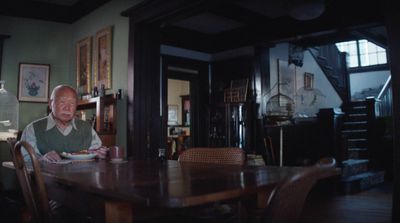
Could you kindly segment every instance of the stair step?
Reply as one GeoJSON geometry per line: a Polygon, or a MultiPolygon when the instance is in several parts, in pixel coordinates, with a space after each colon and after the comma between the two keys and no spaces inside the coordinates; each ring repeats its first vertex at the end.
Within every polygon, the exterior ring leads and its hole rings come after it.
{"type": "Polygon", "coordinates": [[[351,130],[356,129],[366,129],[367,127],[367,121],[345,121],[343,124],[343,129],[346,130],[353,129],[351,130]]]}
{"type": "Polygon", "coordinates": [[[344,112],[347,114],[367,114],[367,111],[365,106],[358,106],[356,107],[344,109],[344,112]]]}
{"type": "Polygon", "coordinates": [[[347,114],[345,118],[345,122],[352,122],[367,121],[368,116],[366,116],[368,115],[364,113],[362,114],[347,114]]]}
{"type": "Polygon", "coordinates": [[[384,171],[371,171],[363,173],[347,177],[341,180],[342,188],[343,192],[347,194],[352,193],[359,192],[370,188],[376,185],[380,184],[384,182],[384,171]]]}
{"type": "Polygon", "coordinates": [[[368,169],[369,160],[365,159],[347,159],[349,160],[342,161],[342,178],[346,178],[350,176],[366,172],[368,169]]]}
{"type": "Polygon", "coordinates": [[[362,106],[366,106],[366,101],[364,100],[362,101],[353,101],[349,103],[346,107],[353,107],[362,106]]]}
{"type": "Polygon", "coordinates": [[[348,148],[367,148],[367,139],[363,138],[351,138],[347,140],[348,144],[348,148]]]}
{"type": "Polygon", "coordinates": [[[365,159],[369,158],[368,154],[368,150],[365,148],[349,148],[348,151],[348,158],[351,159],[365,159]]]}
{"type": "Polygon", "coordinates": [[[361,138],[366,138],[367,136],[367,130],[365,129],[357,129],[353,130],[349,129],[347,130],[342,130],[342,134],[345,134],[346,135],[348,139],[361,138]]]}

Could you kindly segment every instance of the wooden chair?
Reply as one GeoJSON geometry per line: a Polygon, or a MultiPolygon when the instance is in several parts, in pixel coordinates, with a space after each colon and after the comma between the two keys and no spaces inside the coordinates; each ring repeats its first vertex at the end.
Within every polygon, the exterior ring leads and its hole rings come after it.
{"type": "Polygon", "coordinates": [[[268,204],[264,214],[263,222],[268,223],[293,223],[297,222],[300,216],[307,197],[312,188],[316,182],[320,169],[315,167],[311,167],[305,170],[290,177],[289,177],[276,187],[271,194],[268,199],[268,204]]]}
{"type": "Polygon", "coordinates": [[[178,159],[179,162],[186,162],[209,163],[220,164],[233,165],[244,165],[246,160],[246,156],[243,150],[239,148],[234,147],[216,148],[198,147],[196,148],[191,148],[183,151],[180,155],[178,159]]]}
{"type": "MultiPolygon", "coordinates": [[[[186,150],[181,153],[178,159],[179,162],[206,163],[220,164],[227,165],[244,165],[246,160],[246,156],[243,150],[236,147],[215,148],[199,147],[191,148],[186,150]]],[[[232,219],[238,219],[242,218],[242,210],[240,202],[236,204],[231,203],[227,204],[222,204],[218,202],[212,204],[214,205],[195,208],[187,213],[189,215],[189,219],[185,219],[185,221],[204,222],[227,222],[236,221],[232,219]]]]}
{"type": "Polygon", "coordinates": [[[27,207],[30,212],[31,216],[33,222],[38,222],[42,223],[52,222],[52,217],[50,209],[49,202],[42,174],[41,175],[40,165],[37,158],[33,148],[30,144],[24,141],[17,141],[12,149],[13,161],[16,171],[17,177],[19,181],[27,207]],[[25,163],[22,153],[22,148],[24,148],[28,153],[30,157],[33,170],[33,175],[30,174],[27,169],[25,163]]]}

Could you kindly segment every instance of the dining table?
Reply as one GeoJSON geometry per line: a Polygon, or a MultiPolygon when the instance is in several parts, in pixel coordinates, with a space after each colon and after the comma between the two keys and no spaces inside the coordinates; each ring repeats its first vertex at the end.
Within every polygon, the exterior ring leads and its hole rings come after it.
{"type": "MultiPolygon", "coordinates": [[[[247,208],[258,210],[266,208],[268,195],[278,184],[288,177],[310,167],[245,166],[209,164],[186,162],[179,162],[175,160],[136,160],[131,159],[118,163],[114,163],[104,160],[97,160],[90,162],[77,162],[66,164],[57,164],[41,163],[41,169],[48,193],[49,199],[57,201],[69,208],[77,209],[92,216],[95,222],[132,222],[144,213],[174,212],[184,209],[226,200],[243,200],[247,208]]],[[[339,171],[335,169],[329,169],[320,177],[323,178],[338,175],[339,171]]]]}

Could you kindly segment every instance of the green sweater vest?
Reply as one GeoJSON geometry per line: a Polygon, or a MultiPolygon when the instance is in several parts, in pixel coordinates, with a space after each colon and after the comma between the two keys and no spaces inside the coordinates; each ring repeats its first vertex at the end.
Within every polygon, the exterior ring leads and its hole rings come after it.
{"type": "Polygon", "coordinates": [[[33,125],[34,129],[36,138],[37,147],[42,154],[46,153],[53,150],[59,153],[64,152],[76,152],[90,147],[92,139],[92,130],[91,126],[86,122],[75,118],[75,125],[77,129],[73,128],[69,134],[65,136],[58,130],[56,126],[46,132],[47,122],[47,118],[36,121],[33,125]]]}

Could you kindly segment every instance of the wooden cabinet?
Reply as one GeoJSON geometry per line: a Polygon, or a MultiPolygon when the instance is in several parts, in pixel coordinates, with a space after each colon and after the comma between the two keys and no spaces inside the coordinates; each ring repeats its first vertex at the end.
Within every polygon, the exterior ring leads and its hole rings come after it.
{"type": "Polygon", "coordinates": [[[97,97],[91,98],[87,100],[83,99],[84,100],[79,100],[77,107],[77,111],[91,109],[95,109],[95,117],[94,124],[95,124],[94,128],[98,134],[102,141],[103,145],[108,146],[115,145],[116,141],[115,139],[116,133],[116,98],[112,95],[107,95],[103,97],[97,97]]]}

